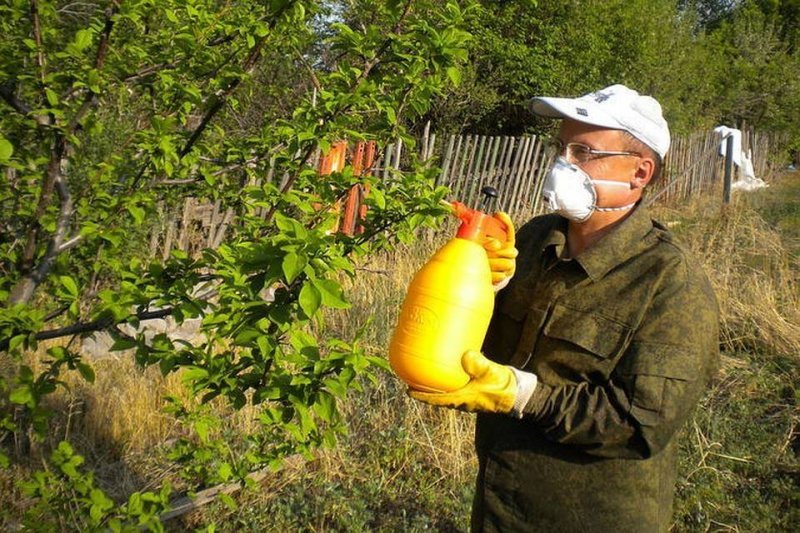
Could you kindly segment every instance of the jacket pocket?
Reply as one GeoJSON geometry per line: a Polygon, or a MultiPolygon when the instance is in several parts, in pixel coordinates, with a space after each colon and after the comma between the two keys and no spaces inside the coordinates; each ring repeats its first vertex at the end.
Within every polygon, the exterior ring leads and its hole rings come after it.
{"type": "Polygon", "coordinates": [[[553,308],[550,316],[543,330],[544,335],[571,343],[589,352],[600,359],[609,359],[614,357],[625,348],[632,335],[632,329],[617,321],[598,314],[575,309],[557,303],[553,308]]]}
{"type": "Polygon", "coordinates": [[[516,352],[519,340],[523,332],[523,325],[527,312],[527,305],[524,299],[512,293],[498,299],[487,334],[482,347],[484,354],[494,361],[503,364],[509,364],[516,352]]]}
{"type": "Polygon", "coordinates": [[[649,342],[633,342],[629,354],[619,365],[618,372],[626,381],[633,384],[632,404],[631,413],[643,426],[656,426],[664,421],[677,418],[682,410],[689,410],[691,406],[682,404],[683,392],[690,383],[698,379],[698,368],[687,355],[693,353],[692,348],[649,342]]]}

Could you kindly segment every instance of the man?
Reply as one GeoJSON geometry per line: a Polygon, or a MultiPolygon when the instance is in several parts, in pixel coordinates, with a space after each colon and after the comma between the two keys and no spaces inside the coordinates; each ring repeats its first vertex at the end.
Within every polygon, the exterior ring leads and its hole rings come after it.
{"type": "Polygon", "coordinates": [[[516,246],[512,227],[508,243],[487,245],[497,287],[508,284],[498,293],[494,315],[481,352],[465,352],[461,363],[472,379],[465,387],[451,393],[410,392],[412,397],[432,404],[478,412],[476,439],[479,467],[472,523],[474,531],[515,531],[648,532],[668,530],[676,476],[676,434],[703,393],[718,365],[718,310],[708,279],[661,225],[651,219],[641,201],[643,190],[657,177],[671,138],[658,102],[619,84],[578,98],[534,98],[531,109],[541,116],[563,119],[553,153],[557,156],[542,190],[553,213],[532,219],[519,230],[516,246]]]}

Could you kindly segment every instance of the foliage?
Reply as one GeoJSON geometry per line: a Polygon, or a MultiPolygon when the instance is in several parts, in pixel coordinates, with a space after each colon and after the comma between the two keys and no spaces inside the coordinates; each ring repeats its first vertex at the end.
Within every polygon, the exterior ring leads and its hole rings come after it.
{"type": "MultiPolygon", "coordinates": [[[[5,177],[0,186],[0,349],[6,353],[0,391],[1,441],[43,433],[50,415],[44,398],[62,384],[64,371],[77,370],[88,382],[94,379],[93,367],[70,345],[40,344],[50,339],[108,331],[117,339],[113,350],[132,350],[141,366],[158,365],[164,375],[179,371],[195,402],[169,397],[167,409],[187,425],[171,452],[190,488],[243,479],[254,469],[279,466],[281,458],[333,443],[344,427],[336,403],[382,360],[366,354],[357,340],[317,336],[323,308],[344,309],[350,305],[341,285],[342,275],[355,276],[354,261],[412,235],[444,212],[438,203],[445,191],[433,188],[433,169],[417,164],[385,181],[355,176],[351,167],[328,176],[318,176],[313,157],[339,139],[385,141],[398,136],[412,144],[402,124],[426,112],[431,99],[457,78],[468,35],[460,28],[464,15],[456,2],[389,2],[374,6],[371,23],[352,27],[338,21],[330,2],[275,0],[234,4],[203,0],[69,3],[13,1],[0,7],[0,95],[5,110],[0,118],[0,159],[5,177]],[[193,255],[175,251],[165,262],[147,252],[148,235],[161,224],[160,215],[189,196],[217,200],[237,216],[222,246],[193,255]],[[372,185],[364,233],[351,238],[334,232],[338,214],[330,209],[356,182],[372,185]],[[214,430],[220,422],[206,405],[223,398],[236,411],[250,405],[258,410],[258,425],[249,435],[226,435],[214,430]],[[191,342],[146,334],[141,325],[153,318],[202,319],[201,337],[191,342]],[[283,103],[259,114],[259,104],[278,101],[283,103]],[[320,26],[328,37],[319,47],[320,26]]],[[[64,442],[50,460],[67,477],[41,472],[26,487],[60,524],[114,527],[121,515],[149,520],[161,496],[147,493],[125,507],[110,507],[87,477],[76,472],[81,461],[64,442]],[[80,508],[73,519],[59,510],[80,508]]],[[[18,448],[14,461],[24,460],[26,451],[18,448]]]]}
{"type": "Polygon", "coordinates": [[[724,123],[734,127],[746,124],[761,131],[783,131],[800,140],[800,127],[788,111],[799,106],[800,55],[798,51],[798,6],[796,1],[733,1],[575,0],[569,1],[539,0],[533,8],[529,2],[481,2],[468,19],[470,31],[476,36],[470,47],[470,61],[465,70],[464,83],[436,102],[430,115],[440,130],[513,134],[546,129],[552,122],[538,121],[526,108],[526,101],[537,95],[577,96],[617,82],[656,97],[662,104],[673,133],[689,133],[724,123]]]}
{"type": "Polygon", "coordinates": [[[78,530],[97,529],[104,526],[112,531],[137,530],[164,531],[158,516],[168,509],[170,489],[168,483],[158,492],[133,493],[124,504],[118,506],[94,483],[93,474],[80,471],[83,460],[66,441],[62,441],[51,455],[50,462],[55,469],[35,472],[31,480],[20,483],[24,495],[35,499],[36,503],[26,511],[25,522],[34,526],[39,530],[56,529],[66,523],[78,530]],[[56,518],[53,509],[70,509],[69,517],[56,518]]]}

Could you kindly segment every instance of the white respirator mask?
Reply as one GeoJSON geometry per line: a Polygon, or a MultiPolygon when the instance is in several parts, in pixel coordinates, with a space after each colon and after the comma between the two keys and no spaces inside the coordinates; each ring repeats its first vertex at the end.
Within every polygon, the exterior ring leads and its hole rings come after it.
{"type": "Polygon", "coordinates": [[[583,222],[587,220],[594,211],[621,211],[628,210],[635,206],[636,202],[620,207],[600,207],[596,206],[597,194],[594,184],[630,188],[630,184],[618,181],[593,179],[577,165],[569,163],[564,157],[558,157],[548,172],[543,187],[543,195],[546,200],[550,211],[555,212],[572,221],[583,222]]]}

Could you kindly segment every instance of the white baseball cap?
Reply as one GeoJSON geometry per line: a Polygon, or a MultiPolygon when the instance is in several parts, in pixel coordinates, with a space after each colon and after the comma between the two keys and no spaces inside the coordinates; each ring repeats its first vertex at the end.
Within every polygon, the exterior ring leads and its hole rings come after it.
{"type": "Polygon", "coordinates": [[[577,98],[535,97],[530,102],[530,109],[537,115],[552,118],[568,118],[579,122],[611,129],[625,130],[651,148],[663,158],[668,150],[670,143],[670,135],[667,123],[663,117],[660,104],[652,97],[643,95],[621,84],[616,84],[577,98]]]}

